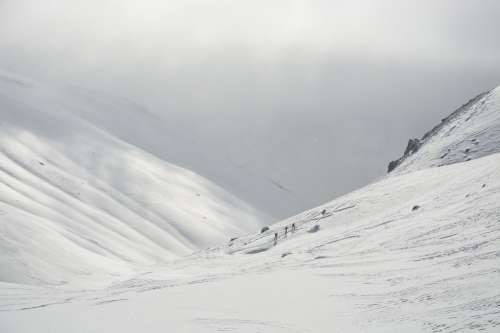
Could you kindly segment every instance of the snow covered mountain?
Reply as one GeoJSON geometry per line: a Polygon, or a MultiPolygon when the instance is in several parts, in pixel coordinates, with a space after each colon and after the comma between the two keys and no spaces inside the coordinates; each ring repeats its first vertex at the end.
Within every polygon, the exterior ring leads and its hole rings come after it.
{"type": "Polygon", "coordinates": [[[99,275],[98,281],[113,273],[130,271],[132,266],[157,264],[224,241],[232,237],[258,228],[267,217],[214,183],[194,173],[165,161],[135,144],[145,138],[151,141],[141,143],[164,145],[182,152],[182,148],[152,125],[154,118],[121,101],[114,101],[89,92],[74,92],[54,90],[25,79],[3,73],[0,77],[0,281],[26,283],[63,283],[83,277],[89,281],[89,275],[99,275]],[[143,131],[150,136],[132,136],[143,131]]]}
{"type": "Polygon", "coordinates": [[[320,206],[270,226],[267,232],[250,234],[156,267],[138,268],[136,273],[117,271],[108,287],[76,289],[64,286],[26,285],[0,282],[0,331],[5,332],[139,332],[393,332],[497,332],[500,328],[500,175],[499,128],[500,124],[499,87],[470,103],[417,142],[418,149],[410,148],[393,172],[372,184],[320,206]],[[289,231],[294,223],[296,231],[289,231]]]}
{"type": "Polygon", "coordinates": [[[402,157],[389,164],[389,172],[400,174],[430,167],[436,167],[466,161],[495,153],[500,152],[500,95],[500,87],[488,92],[481,94],[474,98],[441,121],[441,123],[428,132],[420,139],[411,139],[402,157]]]}

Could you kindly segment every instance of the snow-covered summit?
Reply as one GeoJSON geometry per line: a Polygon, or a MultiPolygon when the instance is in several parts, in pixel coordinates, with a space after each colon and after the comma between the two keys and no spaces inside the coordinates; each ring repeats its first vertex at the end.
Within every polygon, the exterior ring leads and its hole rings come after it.
{"type": "Polygon", "coordinates": [[[481,94],[474,98],[441,121],[441,123],[428,132],[420,139],[411,139],[402,157],[390,163],[388,168],[389,172],[399,174],[431,167],[437,167],[470,160],[495,153],[500,151],[500,86],[488,92],[481,94]]]}

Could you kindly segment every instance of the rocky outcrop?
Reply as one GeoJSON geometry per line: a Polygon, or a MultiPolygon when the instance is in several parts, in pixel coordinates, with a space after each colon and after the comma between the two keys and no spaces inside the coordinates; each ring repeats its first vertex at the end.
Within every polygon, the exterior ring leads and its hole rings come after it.
{"type": "MultiPolygon", "coordinates": [[[[481,99],[491,92],[486,92],[481,94],[470,100],[445,118],[441,120],[441,122],[429,131],[423,135],[421,139],[414,138],[409,140],[406,148],[402,156],[399,158],[390,162],[388,166],[388,173],[392,172],[395,169],[404,161],[410,156],[414,154],[419,151],[422,146],[424,145],[432,138],[442,131],[451,124],[455,124],[458,119],[463,116],[466,112],[470,112],[471,107],[475,106],[481,99]]],[[[449,149],[446,154],[450,153],[449,149]]],[[[456,127],[455,125],[452,129],[456,127]]],[[[471,115],[469,118],[473,116],[471,115]]]]}
{"type": "Polygon", "coordinates": [[[388,166],[388,173],[389,173],[397,167],[405,158],[414,153],[418,151],[418,150],[421,146],[421,142],[418,138],[414,138],[409,140],[406,148],[404,152],[403,156],[396,160],[391,161],[388,166]]]}

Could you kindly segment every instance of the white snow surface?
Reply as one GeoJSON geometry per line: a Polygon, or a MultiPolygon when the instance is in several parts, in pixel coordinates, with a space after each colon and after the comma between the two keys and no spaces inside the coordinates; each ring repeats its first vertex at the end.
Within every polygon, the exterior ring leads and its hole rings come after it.
{"type": "Polygon", "coordinates": [[[265,216],[212,182],[190,171],[171,164],[113,134],[113,130],[126,126],[141,126],[141,118],[148,116],[121,105],[109,105],[121,109],[115,113],[96,110],[94,103],[87,103],[70,94],[62,94],[31,81],[6,74],[0,74],[0,281],[33,284],[43,283],[58,284],[76,283],[80,280],[102,282],[117,273],[132,272],[139,266],[158,264],[222,242],[236,235],[259,229],[265,216]]]}
{"type": "MultiPolygon", "coordinates": [[[[488,122],[481,121],[483,147],[488,151],[440,167],[427,164],[437,156],[430,153],[448,145],[437,139],[426,143],[427,157],[411,163],[413,169],[391,174],[370,185],[318,207],[273,225],[264,234],[252,233],[216,247],[208,248],[169,262],[148,267],[138,266],[134,272],[116,270],[105,286],[81,283],[78,288],[68,285],[25,284],[4,282],[0,284],[0,332],[410,332],[500,332],[500,175],[500,153],[494,151],[499,138],[498,108],[490,103],[488,122]],[[294,223],[298,229],[285,235],[283,230],[294,223]],[[279,234],[278,243],[273,241],[275,231],[279,234]]],[[[450,132],[454,142],[471,142],[470,126],[461,126],[450,132]]],[[[490,93],[490,101],[498,99],[499,89],[490,93]]],[[[481,116],[479,111],[467,121],[472,124],[481,116]]]]}

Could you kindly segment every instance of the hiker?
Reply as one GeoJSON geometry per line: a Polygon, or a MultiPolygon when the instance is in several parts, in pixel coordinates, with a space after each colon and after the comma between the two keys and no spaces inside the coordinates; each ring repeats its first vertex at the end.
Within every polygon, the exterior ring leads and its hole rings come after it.
{"type": "Polygon", "coordinates": [[[275,233],[274,236],[274,245],[276,245],[278,240],[278,233],[275,233]]]}
{"type": "Polygon", "coordinates": [[[292,223],[292,233],[294,233],[296,228],[295,223],[292,223]]]}
{"type": "Polygon", "coordinates": [[[288,230],[288,226],[285,226],[285,237],[287,237],[288,230]]]}

